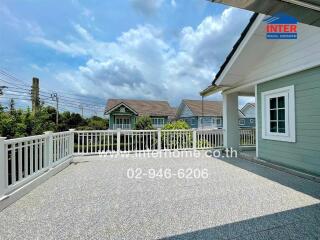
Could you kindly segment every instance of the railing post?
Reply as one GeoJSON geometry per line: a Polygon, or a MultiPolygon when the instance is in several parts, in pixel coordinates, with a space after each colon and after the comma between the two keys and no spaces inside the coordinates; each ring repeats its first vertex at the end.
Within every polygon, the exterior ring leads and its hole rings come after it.
{"type": "Polygon", "coordinates": [[[69,155],[72,155],[73,157],[74,151],[74,145],[75,137],[74,139],[75,133],[75,129],[69,129],[70,134],[69,143],[69,155]]]}
{"type": "Polygon", "coordinates": [[[193,129],[193,133],[192,131],[193,135],[192,133],[193,146],[193,150],[196,150],[197,148],[197,134],[196,129],[193,129]]]}
{"type": "Polygon", "coordinates": [[[121,148],[120,149],[121,144],[121,130],[119,127],[117,130],[117,152],[119,155],[121,148]]]}
{"type": "Polygon", "coordinates": [[[161,130],[159,127],[157,130],[157,136],[158,134],[157,140],[158,138],[158,147],[157,145],[158,151],[161,151],[161,130]]]}
{"type": "Polygon", "coordinates": [[[46,143],[45,147],[46,149],[45,151],[46,155],[45,159],[46,161],[45,166],[49,168],[52,166],[53,160],[53,132],[51,131],[47,131],[43,133],[46,135],[46,143]]]}
{"type": "Polygon", "coordinates": [[[6,172],[5,171],[5,161],[6,157],[5,154],[6,154],[5,150],[5,146],[4,142],[6,138],[4,137],[0,137],[0,198],[5,195],[6,183],[7,182],[6,178],[8,177],[6,172]]]}

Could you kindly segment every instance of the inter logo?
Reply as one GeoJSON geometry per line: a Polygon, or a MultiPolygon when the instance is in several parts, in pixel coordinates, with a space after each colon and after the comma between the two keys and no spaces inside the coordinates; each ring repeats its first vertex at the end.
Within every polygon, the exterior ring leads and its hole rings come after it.
{"type": "Polygon", "coordinates": [[[271,40],[290,39],[297,39],[297,34],[298,22],[296,18],[287,15],[283,13],[280,13],[273,16],[267,18],[263,21],[266,23],[266,38],[271,40]]]}

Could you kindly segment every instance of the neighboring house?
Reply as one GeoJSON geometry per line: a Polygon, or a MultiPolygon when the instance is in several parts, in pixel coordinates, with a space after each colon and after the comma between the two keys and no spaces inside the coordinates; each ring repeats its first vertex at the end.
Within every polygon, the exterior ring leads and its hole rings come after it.
{"type": "Polygon", "coordinates": [[[248,103],[239,111],[245,116],[239,119],[239,124],[240,128],[255,128],[255,104],[253,103],[248,103]]]}
{"type": "MultiPolygon", "coordinates": [[[[266,40],[265,24],[263,20],[267,17],[262,14],[254,14],[243,33],[217,74],[211,86],[204,90],[200,95],[205,96],[222,91],[225,109],[223,114],[224,124],[224,147],[239,148],[239,135],[237,114],[238,110],[238,96],[255,96],[256,110],[256,158],[320,176],[320,108],[318,104],[320,100],[320,28],[302,23],[298,24],[298,40],[266,40]]],[[[307,14],[300,18],[306,18],[307,14]]],[[[306,9],[306,13],[311,12],[306,9]]]]}
{"type": "Polygon", "coordinates": [[[184,99],[181,103],[177,111],[177,118],[186,121],[191,128],[206,128],[204,129],[213,128],[222,128],[222,101],[203,101],[203,106],[201,100],[188,100],[184,99]]]}
{"type": "Polygon", "coordinates": [[[133,129],[136,122],[137,117],[142,116],[150,116],[152,120],[154,128],[161,128],[169,121],[175,117],[175,109],[170,107],[169,103],[166,101],[139,100],[120,99],[109,99],[106,106],[105,115],[109,115],[109,129],[133,129]]]}
{"type": "MultiPolygon", "coordinates": [[[[191,128],[201,128],[205,129],[222,128],[223,126],[223,117],[222,119],[223,111],[223,101],[210,101],[194,100],[190,100],[184,99],[181,103],[177,111],[177,118],[186,121],[191,128]]],[[[241,119],[245,119],[245,117],[241,111],[238,112],[239,120],[239,127],[248,127],[246,121],[242,124],[241,119]]]]}
{"type": "Polygon", "coordinates": [[[246,116],[244,117],[251,118],[255,118],[256,116],[255,107],[255,103],[247,103],[241,110],[241,112],[246,116]]]}

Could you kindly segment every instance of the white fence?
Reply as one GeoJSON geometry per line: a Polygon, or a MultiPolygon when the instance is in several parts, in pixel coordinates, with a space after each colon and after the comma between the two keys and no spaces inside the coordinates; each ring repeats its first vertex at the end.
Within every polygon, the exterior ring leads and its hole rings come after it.
{"type": "MultiPolygon", "coordinates": [[[[194,130],[117,130],[95,131],[76,131],[72,130],[58,133],[47,132],[43,135],[7,140],[0,137],[0,198],[34,179],[38,176],[71,158],[74,155],[87,155],[98,154],[102,152],[112,153],[131,152],[142,152],[158,150],[181,150],[221,148],[223,145],[223,130],[194,130]]],[[[240,145],[247,146],[251,146],[255,145],[255,129],[242,129],[240,132],[240,145]]]]}
{"type": "Polygon", "coordinates": [[[58,133],[47,132],[43,135],[21,138],[6,140],[4,138],[0,138],[0,156],[4,160],[0,159],[0,197],[13,191],[29,182],[55,166],[69,158],[73,155],[74,142],[73,137],[73,131],[58,133]]]}
{"type": "Polygon", "coordinates": [[[223,146],[223,130],[109,130],[105,131],[75,131],[75,155],[84,155],[97,154],[103,152],[111,153],[116,152],[141,152],[159,150],[181,150],[202,149],[219,148],[223,146]]]}
{"type": "Polygon", "coordinates": [[[240,146],[255,146],[256,144],[256,129],[252,128],[248,129],[240,129],[240,146]]]}

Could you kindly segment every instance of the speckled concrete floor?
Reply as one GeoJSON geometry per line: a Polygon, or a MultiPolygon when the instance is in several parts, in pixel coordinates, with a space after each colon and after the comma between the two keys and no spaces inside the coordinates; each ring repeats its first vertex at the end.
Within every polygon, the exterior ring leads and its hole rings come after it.
{"type": "Polygon", "coordinates": [[[157,239],[161,238],[180,239],[320,239],[320,184],[238,159],[220,160],[208,157],[159,158],[155,159],[131,156],[130,158],[107,158],[91,157],[75,159],[73,164],[0,213],[0,239],[157,239]],[[152,179],[142,175],[142,179],[129,179],[126,171],[130,168],[141,168],[145,173],[150,169],[170,168],[174,174],[179,169],[195,168],[208,169],[209,177],[205,179],[179,179],[176,175],[169,179],[152,179]]]}

